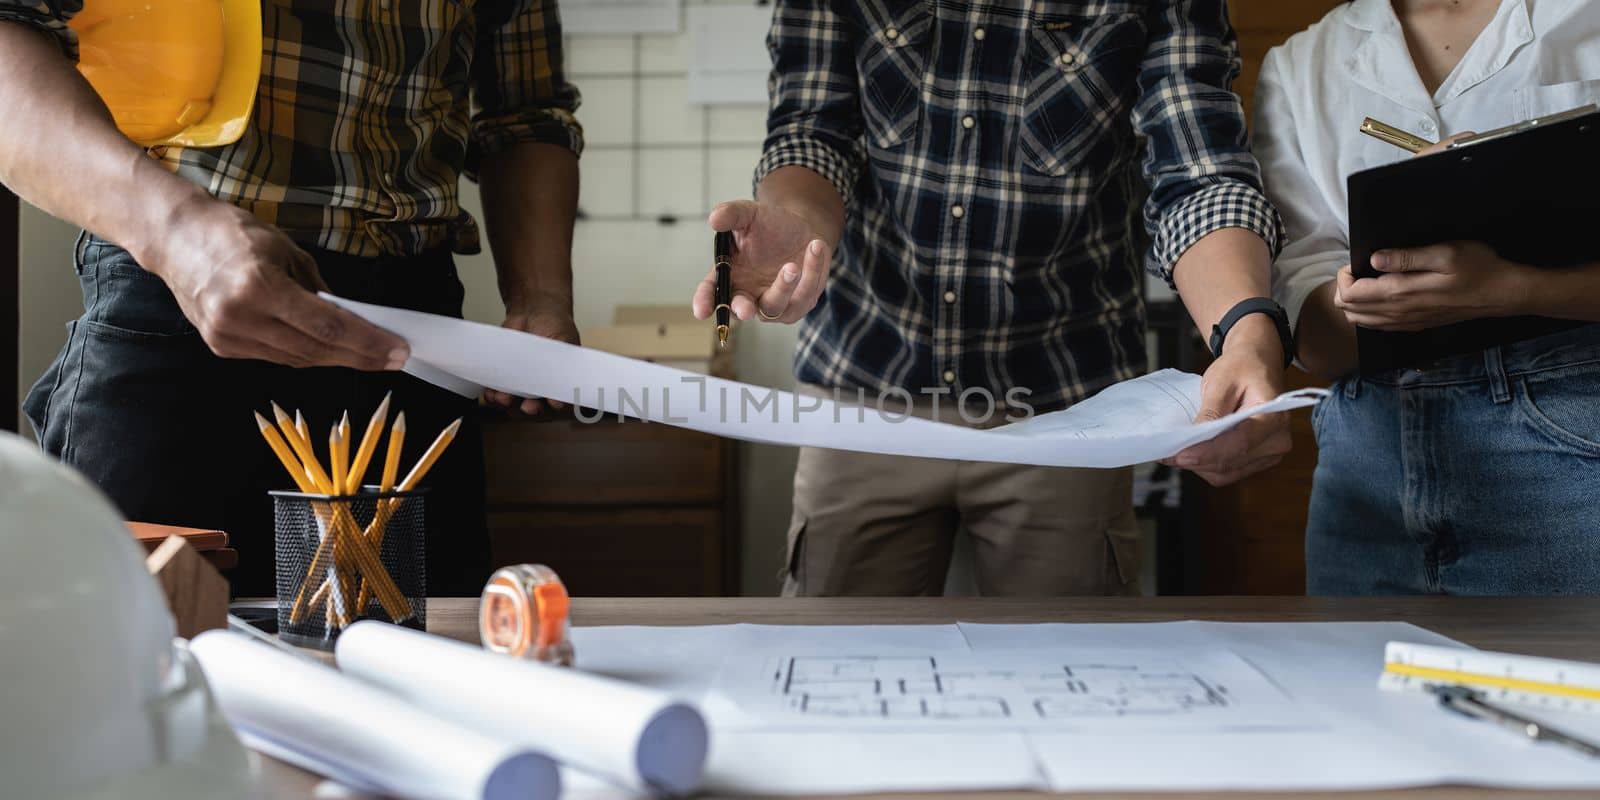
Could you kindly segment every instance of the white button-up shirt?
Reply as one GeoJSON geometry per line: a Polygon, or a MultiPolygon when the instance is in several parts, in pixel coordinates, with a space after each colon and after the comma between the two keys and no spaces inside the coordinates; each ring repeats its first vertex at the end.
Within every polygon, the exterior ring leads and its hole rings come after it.
{"type": "Polygon", "coordinates": [[[1405,151],[1362,134],[1358,128],[1368,116],[1435,141],[1466,130],[1481,132],[1600,101],[1600,0],[1504,0],[1494,18],[1431,97],[1411,60],[1400,23],[1389,0],[1354,0],[1267,54],[1255,99],[1254,149],[1263,169],[1266,192],[1280,210],[1290,241],[1275,263],[1274,294],[1296,325],[1305,299],[1349,262],[1347,177],[1352,173],[1411,157],[1405,151]]]}

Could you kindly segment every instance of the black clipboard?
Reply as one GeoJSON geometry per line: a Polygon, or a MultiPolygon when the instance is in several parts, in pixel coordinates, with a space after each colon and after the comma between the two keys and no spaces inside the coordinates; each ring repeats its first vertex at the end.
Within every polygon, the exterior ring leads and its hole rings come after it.
{"type": "MultiPolygon", "coordinates": [[[[1600,261],[1600,108],[1593,106],[1487,133],[1441,152],[1355,173],[1348,177],[1351,261],[1357,279],[1378,275],[1369,264],[1376,250],[1424,246],[1449,241],[1482,241],[1506,259],[1536,267],[1559,268],[1600,261]]],[[[1357,328],[1361,372],[1368,373],[1419,366],[1439,358],[1572,329],[1591,323],[1538,317],[1514,317],[1468,321],[1417,332],[1387,332],[1357,328]]]]}

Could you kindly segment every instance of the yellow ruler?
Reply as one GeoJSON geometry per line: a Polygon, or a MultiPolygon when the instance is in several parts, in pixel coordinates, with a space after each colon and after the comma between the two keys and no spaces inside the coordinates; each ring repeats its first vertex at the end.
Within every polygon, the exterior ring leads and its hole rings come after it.
{"type": "Polygon", "coordinates": [[[1394,691],[1421,691],[1433,685],[1457,685],[1479,690],[1485,699],[1516,703],[1557,710],[1572,710],[1600,713],[1600,665],[1512,654],[1396,642],[1386,645],[1384,670],[1379,683],[1381,688],[1394,691]]]}

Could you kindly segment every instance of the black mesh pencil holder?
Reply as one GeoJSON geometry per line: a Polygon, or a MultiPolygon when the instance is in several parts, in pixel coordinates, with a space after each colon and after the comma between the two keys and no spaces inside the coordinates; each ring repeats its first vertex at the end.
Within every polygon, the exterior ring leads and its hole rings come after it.
{"type": "Polygon", "coordinates": [[[340,632],[358,620],[370,619],[390,622],[421,630],[425,628],[426,594],[424,562],[424,498],[421,492],[380,493],[373,489],[354,496],[336,497],[287,492],[269,492],[274,502],[278,629],[281,639],[296,645],[331,650],[340,632]]]}

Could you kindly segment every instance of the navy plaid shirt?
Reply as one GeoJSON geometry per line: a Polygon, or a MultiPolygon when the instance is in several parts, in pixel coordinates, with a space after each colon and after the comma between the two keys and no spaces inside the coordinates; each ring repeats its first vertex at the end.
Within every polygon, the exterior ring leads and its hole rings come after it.
{"type": "Polygon", "coordinates": [[[1224,0],[1078,0],[1019,3],[946,0],[778,0],[768,44],[773,57],[769,130],[756,180],[783,166],[801,165],[827,178],[846,200],[847,224],[824,298],[802,325],[795,373],[804,382],[854,390],[964,393],[982,389],[1001,400],[1010,392],[1040,412],[1063,407],[1146,369],[1140,261],[1167,278],[1179,257],[1201,237],[1228,226],[1253,230],[1277,251],[1282,231],[1249,151],[1242,105],[1229,88],[1240,66],[1224,0]]]}

